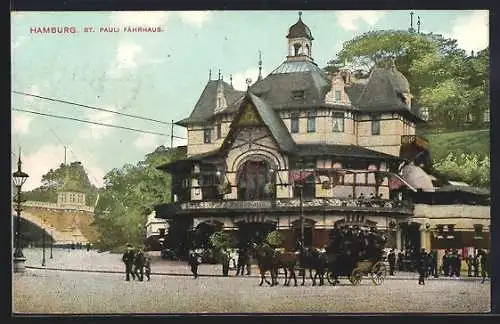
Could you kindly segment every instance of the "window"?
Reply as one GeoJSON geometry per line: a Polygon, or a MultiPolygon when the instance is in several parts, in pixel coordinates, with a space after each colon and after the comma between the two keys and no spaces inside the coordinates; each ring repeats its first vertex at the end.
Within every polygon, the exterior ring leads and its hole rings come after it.
{"type": "Polygon", "coordinates": [[[304,91],[294,91],[292,92],[294,100],[301,100],[305,98],[305,94],[304,91]]]}
{"type": "Polygon", "coordinates": [[[341,91],[339,90],[335,90],[334,95],[334,101],[338,102],[341,101],[341,91]]]}
{"type": "Polygon", "coordinates": [[[342,112],[334,112],[332,116],[332,127],[333,132],[344,132],[344,113],[342,112]]]}
{"type": "MultiPolygon", "coordinates": [[[[316,182],[314,173],[305,178],[304,180],[302,188],[302,198],[305,199],[314,199],[315,197],[316,182]]],[[[293,190],[293,194],[294,198],[299,198],[300,196],[300,191],[301,187],[297,185],[298,186],[295,186],[293,190]]]]}
{"type": "Polygon", "coordinates": [[[211,129],[204,129],[204,143],[207,144],[211,143],[211,129]]]}
{"type": "Polygon", "coordinates": [[[443,238],[444,236],[444,225],[440,224],[436,226],[437,230],[437,234],[438,238],[443,238]]]}
{"type": "Polygon", "coordinates": [[[291,116],[291,133],[298,133],[299,131],[299,118],[297,114],[291,116]]]}
{"type": "Polygon", "coordinates": [[[217,127],[217,139],[220,139],[221,137],[221,124],[218,124],[217,127]]]}
{"type": "Polygon", "coordinates": [[[311,112],[307,113],[307,131],[308,133],[315,132],[316,128],[316,116],[315,112],[311,112]]]}
{"type": "Polygon", "coordinates": [[[483,237],[483,225],[481,224],[475,224],[474,227],[474,238],[477,239],[482,239],[483,237]]]}
{"type": "Polygon", "coordinates": [[[380,135],[380,115],[378,114],[372,116],[372,135],[380,135]]]}
{"type": "Polygon", "coordinates": [[[454,226],[453,224],[449,224],[448,226],[447,224],[447,234],[446,238],[451,239],[455,238],[454,237],[454,226]]]}
{"type": "Polygon", "coordinates": [[[483,120],[484,122],[489,123],[490,121],[490,110],[488,109],[484,111],[483,116],[483,120]]]}

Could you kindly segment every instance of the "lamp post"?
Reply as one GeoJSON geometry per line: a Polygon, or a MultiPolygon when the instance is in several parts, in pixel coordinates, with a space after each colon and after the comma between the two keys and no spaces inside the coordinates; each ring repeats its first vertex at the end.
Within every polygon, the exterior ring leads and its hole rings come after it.
{"type": "Polygon", "coordinates": [[[45,219],[43,219],[42,228],[42,261],[41,266],[45,266],[46,265],[45,250],[45,219]]]}
{"type": "Polygon", "coordinates": [[[50,245],[50,259],[53,259],[53,229],[51,229],[50,245]]]}
{"type": "Polygon", "coordinates": [[[20,273],[25,271],[25,264],[26,258],[24,257],[20,243],[20,231],[21,205],[22,201],[21,194],[21,190],[22,186],[26,181],[29,175],[21,171],[21,166],[22,162],[20,157],[21,153],[19,149],[18,163],[18,167],[17,171],[13,173],[13,181],[15,186],[17,190],[16,205],[15,209],[17,214],[16,221],[15,242],[14,259],[13,257],[14,265],[14,272],[18,272],[20,273]]]}
{"type": "Polygon", "coordinates": [[[299,160],[300,165],[299,176],[300,180],[298,188],[299,188],[299,200],[300,220],[301,240],[301,251],[303,251],[304,247],[304,223],[303,202],[303,184],[302,174],[303,164],[303,160],[299,160]]]}

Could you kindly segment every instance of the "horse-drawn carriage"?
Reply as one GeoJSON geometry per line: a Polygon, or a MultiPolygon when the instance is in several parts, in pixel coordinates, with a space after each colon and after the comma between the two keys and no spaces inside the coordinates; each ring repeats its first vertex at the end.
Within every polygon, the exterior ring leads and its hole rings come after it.
{"type": "Polygon", "coordinates": [[[359,285],[361,282],[363,276],[370,275],[372,282],[376,285],[381,285],[386,277],[387,272],[385,264],[381,261],[361,260],[353,264],[355,265],[349,264],[344,265],[341,269],[329,269],[326,274],[328,282],[333,285],[339,284],[338,276],[347,276],[349,281],[354,285],[359,285]]]}

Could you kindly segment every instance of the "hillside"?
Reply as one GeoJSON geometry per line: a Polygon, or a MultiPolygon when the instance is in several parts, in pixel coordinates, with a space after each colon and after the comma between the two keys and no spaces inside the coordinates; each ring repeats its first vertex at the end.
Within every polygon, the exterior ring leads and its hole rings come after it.
{"type": "Polygon", "coordinates": [[[434,134],[421,134],[429,140],[429,147],[431,155],[433,161],[438,161],[446,157],[451,152],[457,155],[464,153],[475,153],[482,156],[490,154],[490,133],[489,129],[483,130],[468,131],[434,134]]]}

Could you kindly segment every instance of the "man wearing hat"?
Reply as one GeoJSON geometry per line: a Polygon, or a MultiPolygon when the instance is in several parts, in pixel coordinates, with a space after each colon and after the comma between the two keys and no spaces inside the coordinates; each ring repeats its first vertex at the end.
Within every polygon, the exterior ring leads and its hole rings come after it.
{"type": "Polygon", "coordinates": [[[418,280],[419,285],[425,285],[425,276],[427,267],[428,257],[424,247],[423,249],[422,247],[418,260],[417,268],[419,275],[419,282],[418,280]]]}
{"type": "Polygon", "coordinates": [[[389,264],[390,274],[392,276],[394,276],[394,273],[396,261],[396,255],[394,249],[391,249],[389,255],[388,253],[387,259],[389,264]]]}
{"type": "Polygon", "coordinates": [[[135,280],[135,275],[133,271],[133,268],[135,256],[135,252],[131,245],[127,243],[127,249],[124,253],[122,257],[122,261],[123,261],[125,265],[126,277],[125,281],[130,281],[130,276],[131,274],[133,280],[135,280]]]}

